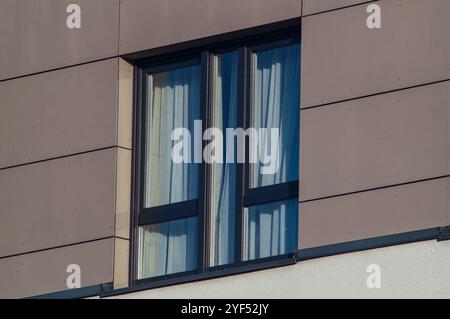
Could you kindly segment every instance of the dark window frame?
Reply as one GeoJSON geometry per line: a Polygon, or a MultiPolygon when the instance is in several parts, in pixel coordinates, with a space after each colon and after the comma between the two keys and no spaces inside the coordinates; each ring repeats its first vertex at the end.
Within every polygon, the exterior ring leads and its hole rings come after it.
{"type": "MultiPolygon", "coordinates": [[[[201,71],[201,107],[201,118],[205,129],[211,126],[212,106],[210,102],[212,91],[209,86],[214,78],[212,63],[214,55],[235,50],[238,54],[238,109],[243,110],[237,114],[237,126],[246,129],[250,126],[251,110],[251,61],[253,52],[294,43],[301,43],[300,34],[300,19],[294,19],[265,26],[239,31],[224,35],[209,38],[142,53],[129,56],[135,66],[134,89],[134,113],[132,206],[130,252],[130,285],[151,282],[156,282],[196,275],[212,274],[221,270],[250,267],[255,264],[277,264],[281,260],[291,260],[296,252],[266,258],[244,261],[243,250],[243,229],[244,207],[279,201],[298,197],[298,181],[251,189],[249,188],[248,137],[246,138],[245,163],[237,163],[236,190],[235,257],[233,263],[217,266],[209,266],[209,223],[207,186],[210,182],[210,172],[211,166],[203,161],[200,165],[199,192],[198,199],[148,208],[144,208],[144,170],[146,106],[147,74],[166,71],[172,69],[199,63],[201,71]],[[139,260],[139,227],[146,225],[191,217],[198,216],[198,262],[195,270],[154,277],[138,279],[137,267],[139,260]],[[136,56],[141,57],[144,53],[145,58],[134,59],[136,56]]],[[[203,140],[202,149],[208,144],[203,140]]]]}

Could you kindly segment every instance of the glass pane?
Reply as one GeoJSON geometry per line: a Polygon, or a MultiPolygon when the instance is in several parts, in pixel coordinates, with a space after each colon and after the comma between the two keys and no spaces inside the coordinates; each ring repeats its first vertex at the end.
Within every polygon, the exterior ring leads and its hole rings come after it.
{"type": "MultiPolygon", "coordinates": [[[[253,188],[299,180],[299,115],[300,110],[299,93],[300,87],[299,78],[300,68],[299,63],[300,53],[298,44],[273,49],[260,51],[253,54],[253,71],[252,114],[252,126],[256,129],[265,128],[269,129],[265,135],[258,134],[259,152],[258,161],[250,166],[250,187],[253,188]],[[279,129],[279,138],[272,141],[270,133],[272,128],[279,129]],[[276,149],[280,150],[277,157],[276,149]],[[277,140],[279,147],[275,146],[277,140]]],[[[251,138],[251,145],[255,144],[255,138],[251,138]]]]}
{"type": "Polygon", "coordinates": [[[297,249],[297,242],[298,204],[297,199],[290,200],[251,207],[245,210],[245,222],[244,229],[245,233],[244,260],[250,260],[280,255],[292,252],[297,249]]]}
{"type": "Polygon", "coordinates": [[[141,251],[140,278],[145,278],[192,270],[195,270],[197,266],[197,237],[198,217],[193,217],[186,219],[171,221],[158,224],[148,225],[141,228],[142,234],[141,251]]]}
{"type": "MultiPolygon", "coordinates": [[[[216,266],[234,262],[235,220],[235,216],[236,165],[233,163],[227,163],[226,159],[228,155],[227,144],[233,145],[232,159],[236,157],[236,147],[234,141],[228,141],[226,134],[223,134],[223,163],[214,162],[211,166],[211,219],[210,232],[211,236],[210,245],[210,266],[216,266]]],[[[214,60],[214,109],[213,111],[212,126],[219,129],[225,133],[226,128],[235,128],[237,120],[237,53],[233,51],[216,56],[214,60]]]]}
{"type": "Polygon", "coordinates": [[[200,69],[199,65],[192,66],[148,75],[147,119],[146,136],[145,190],[144,203],[145,208],[194,199],[198,197],[199,189],[199,164],[189,163],[175,163],[171,158],[172,148],[178,141],[172,141],[171,136],[173,130],[177,128],[185,128],[194,133],[194,121],[200,119],[200,69]]]}

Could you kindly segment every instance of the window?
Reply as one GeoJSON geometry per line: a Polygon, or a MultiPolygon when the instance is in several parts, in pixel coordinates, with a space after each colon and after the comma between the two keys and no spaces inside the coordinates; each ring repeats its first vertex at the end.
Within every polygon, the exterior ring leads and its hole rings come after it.
{"type": "MultiPolygon", "coordinates": [[[[209,266],[216,266],[233,263],[235,259],[236,198],[237,166],[235,163],[228,163],[212,163],[210,169],[211,174],[210,179],[211,183],[210,190],[210,205],[209,209],[210,215],[210,249],[209,251],[210,259],[209,266]]],[[[238,54],[235,50],[213,56],[213,74],[212,107],[213,107],[211,124],[215,127],[220,129],[224,132],[228,128],[237,128],[237,103],[238,77],[237,72],[238,54]]],[[[227,145],[229,142],[226,135],[223,136],[223,144],[227,145]]],[[[225,147],[223,158],[227,157],[227,150],[225,147]]],[[[233,152],[237,152],[237,147],[234,147],[233,152]]]]}
{"type": "Polygon", "coordinates": [[[170,275],[181,275],[207,272],[241,265],[262,259],[286,255],[297,250],[300,90],[300,49],[298,28],[274,35],[242,38],[224,43],[215,42],[210,45],[144,60],[138,75],[138,117],[136,162],[135,207],[137,218],[135,238],[138,244],[136,250],[137,267],[133,277],[140,280],[170,275]]]}
{"type": "Polygon", "coordinates": [[[180,127],[193,131],[194,127],[194,120],[201,120],[200,95],[200,66],[196,61],[192,61],[186,65],[168,65],[163,68],[150,69],[146,71],[144,82],[146,90],[146,96],[144,108],[145,120],[144,127],[145,141],[143,161],[144,182],[143,187],[143,205],[139,216],[141,248],[140,278],[153,277],[197,269],[198,243],[198,204],[200,189],[200,164],[192,163],[175,163],[172,159],[172,152],[173,144],[171,137],[173,130],[180,127]]]}

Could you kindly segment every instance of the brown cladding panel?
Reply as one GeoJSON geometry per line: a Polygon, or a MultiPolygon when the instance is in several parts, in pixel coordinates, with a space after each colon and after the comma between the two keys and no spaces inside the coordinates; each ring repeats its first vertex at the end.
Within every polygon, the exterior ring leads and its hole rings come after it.
{"type": "Polygon", "coordinates": [[[412,86],[450,79],[450,1],[446,0],[425,1],[421,0],[385,0],[377,2],[381,7],[381,29],[369,29],[366,24],[367,17],[366,6],[362,5],[307,17],[302,20],[302,94],[301,107],[308,107],[350,99],[412,86]]]}
{"type": "Polygon", "coordinates": [[[28,297],[60,291],[67,290],[66,280],[70,274],[67,271],[67,265],[76,264],[80,266],[81,274],[81,287],[85,287],[103,283],[108,283],[113,281],[113,266],[114,238],[95,241],[17,256],[0,259],[0,298],[19,298],[28,297]]]}
{"type": "Polygon", "coordinates": [[[118,59],[110,59],[104,61],[72,67],[8,81],[0,82],[0,94],[1,98],[0,111],[0,168],[12,166],[116,145],[117,141],[117,117],[118,59]]]}
{"type": "Polygon", "coordinates": [[[116,56],[118,51],[119,0],[31,0],[1,0],[0,5],[0,80],[91,61],[116,56]],[[70,13],[66,13],[67,6],[72,3],[79,4],[81,11],[81,29],[69,29],[65,23],[70,13]]]}
{"type": "Polygon", "coordinates": [[[303,201],[419,180],[442,176],[450,174],[450,81],[440,83],[321,107],[301,111],[300,199],[303,201]]]}
{"type": "Polygon", "coordinates": [[[388,235],[450,225],[450,177],[432,180],[348,195],[302,203],[300,207],[299,232],[299,247],[303,249],[313,247],[388,235]]]}
{"type": "Polygon", "coordinates": [[[116,148],[105,150],[17,167],[4,170],[0,170],[0,257],[23,253],[112,236],[114,235],[115,186],[116,171],[116,148]]]}
{"type": "Polygon", "coordinates": [[[297,17],[301,16],[301,0],[281,0],[277,1],[257,0],[224,0],[157,0],[153,1],[143,0],[122,0],[120,4],[120,54],[124,54],[163,46],[242,29],[297,17]]]}

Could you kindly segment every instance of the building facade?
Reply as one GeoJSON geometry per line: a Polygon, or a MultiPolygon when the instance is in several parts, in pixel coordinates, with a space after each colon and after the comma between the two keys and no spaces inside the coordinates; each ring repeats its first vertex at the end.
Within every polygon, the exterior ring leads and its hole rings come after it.
{"type": "MultiPolygon", "coordinates": [[[[146,298],[352,298],[450,298],[450,40],[450,0],[277,0],[0,0],[0,298],[53,297],[146,298]],[[243,160],[206,162],[219,151],[208,152],[208,127],[220,129],[278,128],[281,137],[276,172],[266,175],[260,172],[272,161],[250,163],[252,137],[249,133],[245,147],[233,146],[222,153],[223,158],[243,156],[243,160]],[[173,131],[180,126],[192,134],[192,142],[180,144],[192,148],[187,161],[173,163],[173,131]],[[198,123],[202,124],[199,141],[194,146],[198,123]]],[[[228,145],[231,139],[223,133],[222,143],[228,145]]],[[[266,155],[270,146],[259,140],[266,155]]]]}

